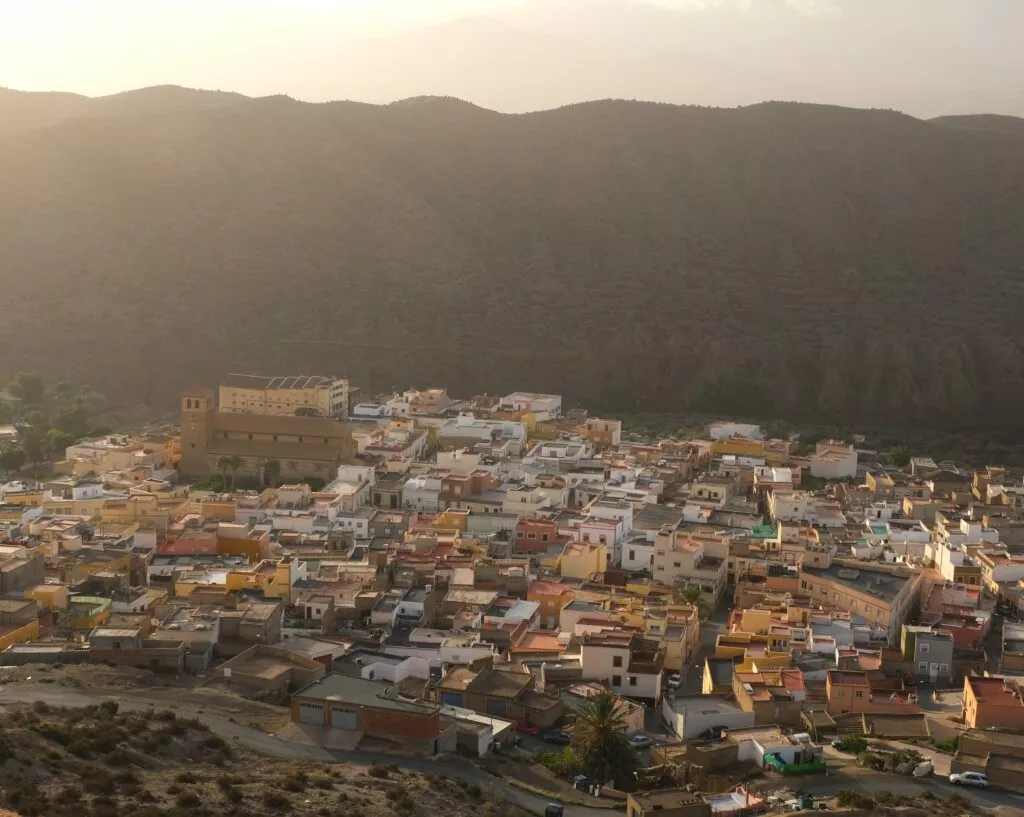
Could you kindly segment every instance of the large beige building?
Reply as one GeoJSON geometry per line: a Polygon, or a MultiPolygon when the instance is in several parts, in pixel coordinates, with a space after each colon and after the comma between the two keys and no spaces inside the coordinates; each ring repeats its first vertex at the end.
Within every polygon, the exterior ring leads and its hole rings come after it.
{"type": "Polygon", "coordinates": [[[349,399],[349,383],[346,379],[314,376],[280,377],[267,377],[252,375],[230,374],[219,387],[219,408],[221,412],[272,415],[317,415],[327,417],[347,418],[349,399]]]}
{"type": "Polygon", "coordinates": [[[242,462],[236,473],[240,476],[258,477],[267,462],[273,459],[280,464],[280,477],[300,480],[311,476],[330,482],[337,473],[338,465],[355,461],[356,447],[348,424],[332,418],[295,416],[269,416],[238,412],[218,412],[213,404],[213,389],[194,387],[183,394],[181,401],[181,425],[182,455],[179,471],[185,478],[202,478],[219,472],[218,463],[221,457],[238,457],[242,462]]]}
{"type": "Polygon", "coordinates": [[[823,605],[828,605],[863,617],[871,626],[888,631],[890,645],[898,643],[902,626],[906,622],[918,599],[921,585],[921,573],[908,568],[872,564],[851,560],[834,560],[827,554],[819,567],[809,567],[806,561],[799,569],[799,594],[823,605]]]}

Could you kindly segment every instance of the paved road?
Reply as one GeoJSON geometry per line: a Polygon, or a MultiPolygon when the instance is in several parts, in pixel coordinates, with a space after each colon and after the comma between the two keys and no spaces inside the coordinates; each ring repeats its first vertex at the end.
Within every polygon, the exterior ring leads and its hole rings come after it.
{"type": "Polygon", "coordinates": [[[830,796],[842,789],[852,789],[865,794],[874,794],[886,790],[896,795],[918,797],[927,791],[943,798],[956,793],[981,806],[1003,806],[1015,808],[1024,814],[1024,796],[994,789],[983,790],[952,785],[947,780],[940,777],[917,778],[887,774],[831,774],[826,777],[816,777],[790,781],[791,785],[819,797],[830,796]]]}

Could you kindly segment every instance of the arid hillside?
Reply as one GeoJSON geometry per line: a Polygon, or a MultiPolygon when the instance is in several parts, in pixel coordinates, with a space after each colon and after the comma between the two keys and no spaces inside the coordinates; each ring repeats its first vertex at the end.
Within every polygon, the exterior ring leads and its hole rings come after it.
{"type": "Polygon", "coordinates": [[[169,407],[179,388],[233,371],[344,373],[370,389],[438,383],[459,394],[520,388],[561,391],[568,400],[612,411],[703,411],[970,428],[1017,425],[1024,405],[1024,126],[1007,117],[955,117],[925,122],[895,112],[774,103],[735,110],[605,101],[520,116],[496,114],[452,99],[422,98],[380,107],[155,88],[100,99],[0,92],[0,350],[0,379],[25,368],[86,380],[116,398],[169,407]]]}

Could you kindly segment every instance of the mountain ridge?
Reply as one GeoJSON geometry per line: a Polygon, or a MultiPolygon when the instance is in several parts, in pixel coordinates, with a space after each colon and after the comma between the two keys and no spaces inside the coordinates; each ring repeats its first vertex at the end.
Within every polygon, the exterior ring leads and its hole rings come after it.
{"type": "Polygon", "coordinates": [[[1023,279],[1024,147],[1001,134],[879,110],[776,102],[734,109],[606,100],[526,114],[501,114],[445,97],[410,99],[401,104],[308,103],[282,98],[177,96],[191,105],[152,112],[153,99],[166,91],[119,99],[117,114],[76,115],[5,135],[0,143],[1,278],[9,315],[44,316],[45,331],[11,319],[0,325],[1,375],[36,367],[55,377],[83,377],[113,395],[169,404],[179,388],[236,370],[276,373],[313,369],[346,374],[370,389],[440,382],[458,393],[524,388],[565,392],[567,400],[619,411],[715,411],[870,422],[892,419],[956,427],[1017,426],[1024,395],[1023,279]]]}

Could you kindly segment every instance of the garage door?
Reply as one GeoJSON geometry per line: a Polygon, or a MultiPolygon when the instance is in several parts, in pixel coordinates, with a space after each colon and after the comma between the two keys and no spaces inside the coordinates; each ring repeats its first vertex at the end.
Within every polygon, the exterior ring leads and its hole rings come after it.
{"type": "Polygon", "coordinates": [[[301,723],[323,726],[325,721],[324,714],[324,705],[320,704],[300,703],[299,712],[299,718],[301,723]]]}
{"type": "Polygon", "coordinates": [[[331,706],[331,727],[354,731],[358,728],[358,719],[357,712],[350,710],[343,709],[331,706]]]}

